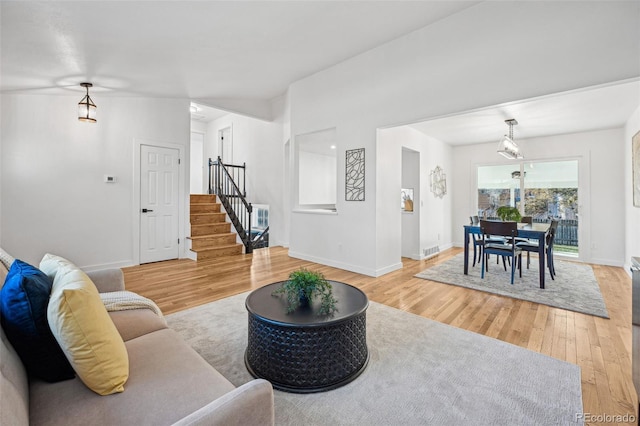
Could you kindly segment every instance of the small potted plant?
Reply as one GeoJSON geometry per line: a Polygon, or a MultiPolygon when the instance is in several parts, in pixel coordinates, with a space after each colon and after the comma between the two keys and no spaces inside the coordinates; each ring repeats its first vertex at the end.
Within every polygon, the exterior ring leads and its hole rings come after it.
{"type": "Polygon", "coordinates": [[[521,220],[521,215],[519,211],[516,207],[506,206],[500,206],[495,212],[502,221],[513,221],[517,222],[521,220]]]}
{"type": "Polygon", "coordinates": [[[324,277],[321,273],[310,271],[302,267],[301,269],[291,272],[288,280],[283,283],[281,287],[274,291],[271,295],[276,296],[285,295],[287,302],[287,313],[291,313],[300,307],[307,308],[314,297],[319,297],[321,302],[318,315],[327,315],[331,314],[337,310],[336,305],[337,301],[332,294],[332,286],[324,277]]]}

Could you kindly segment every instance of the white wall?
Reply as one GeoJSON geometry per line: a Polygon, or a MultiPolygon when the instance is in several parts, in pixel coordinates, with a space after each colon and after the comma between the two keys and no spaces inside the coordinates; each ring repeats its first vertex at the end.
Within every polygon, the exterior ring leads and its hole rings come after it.
{"type": "Polygon", "coordinates": [[[336,127],[338,140],[338,188],[337,215],[292,214],[290,255],[371,275],[381,275],[398,267],[399,240],[396,233],[387,228],[395,215],[388,207],[396,204],[400,178],[390,177],[389,172],[400,168],[400,154],[383,157],[376,141],[376,129],[523,99],[634,77],[638,75],[637,53],[638,49],[637,4],[596,2],[481,2],[473,7],[290,85],[292,134],[301,134],[336,127]],[[364,202],[345,202],[343,170],[345,149],[366,148],[366,197],[364,202]],[[603,45],[601,39],[616,42],[603,45]],[[540,28],[544,28],[544,37],[540,36],[540,28]]]}
{"type": "MultiPolygon", "coordinates": [[[[625,254],[624,248],[625,228],[623,217],[625,198],[621,191],[624,186],[624,164],[626,157],[624,151],[624,129],[605,130],[539,138],[516,140],[522,149],[526,161],[564,159],[577,159],[579,163],[579,207],[580,223],[579,227],[580,259],[587,262],[618,266],[622,266],[625,254]]],[[[463,225],[468,224],[469,216],[477,210],[476,177],[477,165],[507,164],[510,162],[496,154],[497,142],[496,143],[454,147],[453,154],[455,159],[452,178],[455,189],[453,204],[453,219],[452,223],[453,241],[456,246],[463,246],[463,225]]]]}
{"type": "Polygon", "coordinates": [[[283,231],[281,237],[282,239],[281,244],[285,247],[289,247],[290,235],[291,212],[294,204],[292,190],[292,184],[291,180],[294,156],[292,154],[292,150],[293,144],[291,140],[291,105],[289,91],[279,99],[276,99],[273,103],[273,110],[278,112],[274,116],[276,117],[274,121],[283,129],[282,142],[283,140],[283,159],[282,194],[283,198],[282,225],[283,231]]]}
{"type": "MultiPolygon", "coordinates": [[[[381,168],[385,172],[383,181],[378,183],[382,192],[400,191],[400,187],[390,188],[401,183],[401,177],[396,177],[400,172],[390,166],[401,160],[404,147],[419,154],[419,190],[415,197],[414,208],[418,212],[419,224],[419,236],[418,249],[419,259],[424,257],[424,250],[439,244],[441,251],[452,246],[451,226],[452,208],[452,193],[449,179],[449,175],[452,170],[452,147],[436,139],[427,136],[408,126],[401,126],[378,131],[378,158],[385,160],[381,168]],[[440,166],[446,173],[448,190],[443,198],[435,197],[430,190],[430,173],[436,166],[440,166]]],[[[378,220],[387,224],[384,230],[379,230],[378,239],[384,239],[381,245],[387,251],[383,254],[389,258],[398,254],[396,236],[400,229],[393,226],[400,218],[397,209],[391,209],[386,201],[377,207],[378,220]]]]}
{"type": "Polygon", "coordinates": [[[337,173],[335,156],[324,155],[317,153],[303,151],[299,151],[298,157],[299,165],[298,175],[299,183],[299,192],[298,201],[300,205],[319,204],[335,204],[336,200],[336,175],[337,173]]]}
{"type": "Polygon", "coordinates": [[[218,152],[217,134],[219,130],[231,126],[233,143],[233,164],[241,164],[246,163],[246,189],[248,202],[259,204],[268,204],[270,209],[269,213],[270,225],[270,246],[283,245],[285,232],[283,186],[284,160],[284,147],[282,117],[283,112],[281,103],[277,103],[274,107],[274,114],[276,118],[272,122],[260,120],[236,114],[230,114],[208,123],[205,139],[205,160],[217,158],[218,152]]]}
{"type": "Polygon", "coordinates": [[[202,133],[206,133],[208,125],[208,123],[202,121],[192,120],[190,121],[191,131],[193,132],[202,133]]]}
{"type": "MultiPolygon", "coordinates": [[[[208,156],[205,155],[204,147],[208,138],[207,132],[208,128],[208,123],[192,119],[190,123],[191,128],[191,132],[202,134],[203,139],[202,170],[202,193],[206,194],[208,190],[208,156]]],[[[192,165],[190,162],[190,169],[192,165]]]]}
{"type": "MultiPolygon", "coordinates": [[[[189,126],[188,100],[134,98],[94,97],[98,109],[97,124],[85,123],[77,121],[77,96],[6,95],[2,97],[2,163],[1,167],[2,207],[1,217],[2,247],[18,258],[37,264],[46,252],[52,252],[68,258],[81,267],[92,269],[133,264],[134,200],[134,139],[184,145],[186,157],[184,163],[188,168],[189,126]],[[115,175],[118,183],[110,184],[102,182],[105,174],[115,175]]],[[[188,174],[183,185],[188,195],[188,174]]]]}
{"type": "Polygon", "coordinates": [[[189,172],[190,182],[190,194],[206,194],[207,190],[204,185],[206,181],[205,175],[207,171],[207,166],[206,168],[203,154],[204,152],[204,133],[193,131],[193,126],[190,137],[190,163],[189,161],[190,168],[189,172]]]}
{"type": "Polygon", "coordinates": [[[624,131],[624,177],[625,223],[626,228],[625,233],[626,241],[624,259],[625,268],[629,273],[630,261],[630,257],[640,257],[640,207],[634,207],[633,203],[632,174],[632,156],[631,139],[636,133],[640,131],[640,106],[632,115],[627,122],[624,131]]]}

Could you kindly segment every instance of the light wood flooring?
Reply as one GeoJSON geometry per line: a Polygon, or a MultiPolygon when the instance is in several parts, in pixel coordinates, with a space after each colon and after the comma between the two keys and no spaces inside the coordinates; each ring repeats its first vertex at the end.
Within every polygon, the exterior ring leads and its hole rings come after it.
{"type": "MultiPolygon", "coordinates": [[[[414,278],[415,274],[430,266],[446,260],[461,252],[460,248],[450,249],[429,260],[419,261],[403,258],[403,269],[375,278],[291,258],[287,254],[287,249],[279,247],[257,250],[252,254],[205,261],[177,260],[137,266],[123,269],[127,289],[148,297],[156,302],[165,315],[260,287],[273,282],[285,280],[290,272],[303,266],[323,273],[327,279],[345,282],[364,290],[370,300],[426,317],[444,323],[501,340],[579,365],[582,372],[583,411],[592,415],[636,415],[637,399],[631,378],[631,279],[622,268],[592,265],[611,318],[606,319],[440,283],[414,278]]],[[[606,424],[591,422],[586,424],[606,424]]]]}

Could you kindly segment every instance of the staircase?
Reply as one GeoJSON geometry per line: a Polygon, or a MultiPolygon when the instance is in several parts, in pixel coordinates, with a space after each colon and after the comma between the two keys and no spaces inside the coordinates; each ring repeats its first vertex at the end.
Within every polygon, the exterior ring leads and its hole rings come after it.
{"type": "Polygon", "coordinates": [[[198,261],[240,254],[243,253],[243,245],[236,242],[236,233],[231,232],[231,223],[226,222],[226,213],[221,212],[221,205],[217,200],[216,195],[210,195],[190,194],[190,204],[191,242],[191,250],[196,253],[198,261]]]}

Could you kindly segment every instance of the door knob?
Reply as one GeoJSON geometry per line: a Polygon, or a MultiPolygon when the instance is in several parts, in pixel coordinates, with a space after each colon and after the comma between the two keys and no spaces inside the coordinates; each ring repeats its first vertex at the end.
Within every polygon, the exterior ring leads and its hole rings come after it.
{"type": "Polygon", "coordinates": [[[154,211],[150,209],[143,208],[142,211],[143,213],[152,212],[154,211]]]}

